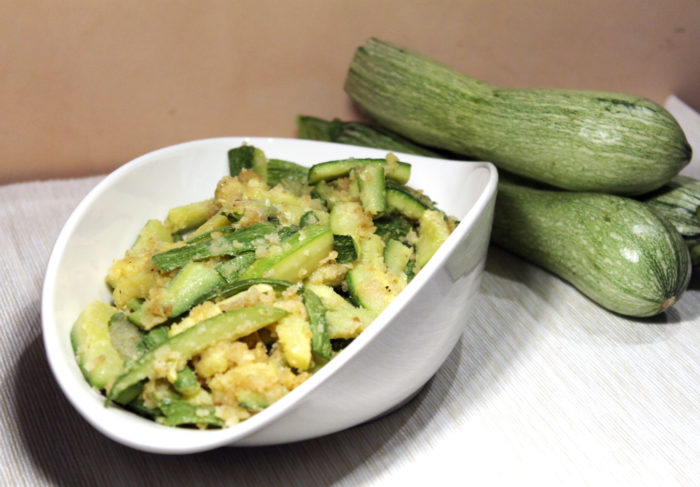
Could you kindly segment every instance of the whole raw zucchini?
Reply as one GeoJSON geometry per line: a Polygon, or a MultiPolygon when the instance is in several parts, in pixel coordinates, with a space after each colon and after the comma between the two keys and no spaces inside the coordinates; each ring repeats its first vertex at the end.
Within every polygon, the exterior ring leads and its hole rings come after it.
{"type": "Polygon", "coordinates": [[[375,39],[370,39],[355,52],[345,83],[345,90],[355,103],[383,126],[421,144],[492,162],[502,169],[565,189],[635,195],[656,189],[674,177],[690,160],[691,149],[681,128],[666,110],[652,101],[632,95],[602,92],[537,89],[503,89],[475,80],[430,59],[375,39]]]}
{"type": "Polygon", "coordinates": [[[700,180],[683,175],[679,175],[672,179],[669,183],[653,193],[645,195],[641,199],[657,213],[673,225],[686,242],[691,254],[692,265],[700,266],[700,180]]]}
{"type": "Polygon", "coordinates": [[[691,266],[688,248],[679,233],[664,219],[659,217],[644,203],[625,197],[603,194],[538,189],[502,180],[499,184],[492,235],[493,242],[565,279],[598,304],[620,314],[637,317],[651,316],[660,313],[678,301],[688,286],[691,273],[691,266]]]}

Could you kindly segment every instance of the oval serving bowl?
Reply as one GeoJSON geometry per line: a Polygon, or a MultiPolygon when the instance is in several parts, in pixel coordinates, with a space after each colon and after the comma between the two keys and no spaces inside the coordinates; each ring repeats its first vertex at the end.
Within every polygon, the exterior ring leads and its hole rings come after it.
{"type": "Polygon", "coordinates": [[[230,428],[210,430],[187,429],[164,426],[114,406],[105,408],[103,396],[89,386],[76,363],[70,343],[70,329],[82,309],[96,298],[110,303],[111,295],[104,281],[108,267],[130,247],[144,222],[151,218],[163,219],[169,208],[210,197],[219,179],[228,173],[227,150],[245,143],[260,147],[268,157],[289,160],[308,166],[320,162],[351,157],[384,157],[388,151],[331,143],[292,139],[243,137],[225,137],[188,142],[154,151],[121,166],[96,185],[74,210],[57,239],[47,267],[42,296],[42,323],[45,348],[52,372],[65,395],[82,416],[99,431],[119,443],[144,451],[174,454],[191,453],[228,445],[264,445],[299,441],[343,430],[376,417],[406,402],[436,373],[465,329],[481,277],[489,241],[497,180],[496,168],[489,163],[452,161],[402,154],[398,158],[412,164],[411,186],[425,191],[441,209],[461,220],[454,232],[408,286],[372,324],[340,354],[300,386],[262,412],[230,428]]]}

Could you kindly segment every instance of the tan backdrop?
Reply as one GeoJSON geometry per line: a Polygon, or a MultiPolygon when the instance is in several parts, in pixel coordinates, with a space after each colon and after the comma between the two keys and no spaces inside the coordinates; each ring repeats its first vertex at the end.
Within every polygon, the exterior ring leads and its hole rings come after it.
{"type": "Polygon", "coordinates": [[[104,173],[142,153],[173,143],[199,138],[226,135],[295,136],[294,116],[301,113],[327,117],[358,118],[342,89],[345,72],[356,47],[372,35],[430,55],[469,75],[503,86],[593,89],[630,92],[661,102],[674,92],[696,109],[700,107],[700,3],[696,0],[643,0],[566,2],[558,0],[516,1],[390,1],[386,0],[286,1],[123,0],[119,1],[54,0],[4,1],[0,31],[0,182],[104,173]]]}

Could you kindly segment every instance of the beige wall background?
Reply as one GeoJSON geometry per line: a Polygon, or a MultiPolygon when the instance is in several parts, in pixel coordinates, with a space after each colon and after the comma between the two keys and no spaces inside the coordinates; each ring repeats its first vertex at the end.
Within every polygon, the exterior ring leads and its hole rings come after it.
{"type": "Polygon", "coordinates": [[[698,0],[594,0],[579,2],[552,0],[514,1],[391,1],[387,0],[285,1],[124,0],[120,1],[68,0],[4,1],[0,21],[0,183],[104,173],[143,153],[173,143],[218,135],[295,137],[294,117],[298,114],[360,119],[341,89],[354,50],[372,35],[431,56],[469,75],[501,86],[573,88],[631,92],[662,103],[673,92],[696,109],[700,108],[700,10],[698,0]]]}

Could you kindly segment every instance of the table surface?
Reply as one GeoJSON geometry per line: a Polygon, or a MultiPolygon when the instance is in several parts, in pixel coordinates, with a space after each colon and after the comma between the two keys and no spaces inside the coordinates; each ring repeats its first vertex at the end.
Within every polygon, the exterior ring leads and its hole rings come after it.
{"type": "MultiPolygon", "coordinates": [[[[53,243],[70,212],[101,177],[0,185],[0,214],[5,232],[0,233],[0,264],[5,283],[0,299],[0,371],[4,394],[0,395],[0,443],[0,485],[190,485],[275,485],[304,486],[351,485],[409,485],[447,480],[449,485],[473,483],[493,485],[697,485],[700,472],[700,280],[696,274],[688,292],[675,307],[660,317],[633,321],[604,311],[560,279],[497,248],[490,248],[480,294],[472,316],[465,318],[465,332],[444,365],[418,395],[404,407],[380,419],[334,435],[289,445],[249,448],[225,448],[188,456],[153,455],[132,450],[105,438],[85,422],[65,399],[50,373],[41,338],[40,297],[43,275],[53,243]]],[[[700,178],[700,164],[696,159],[684,172],[700,178]]]]}

